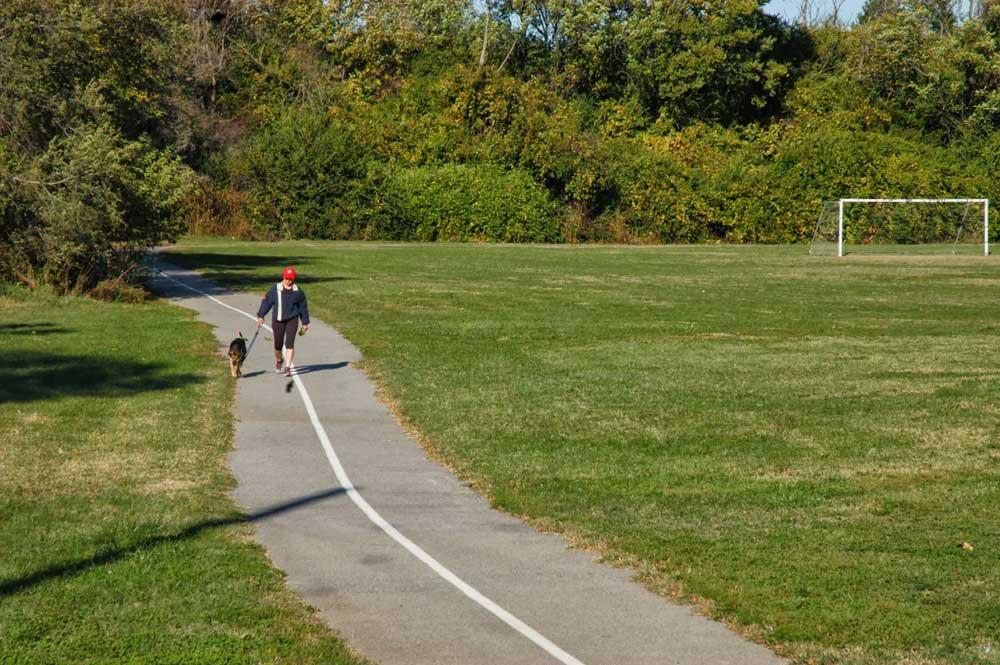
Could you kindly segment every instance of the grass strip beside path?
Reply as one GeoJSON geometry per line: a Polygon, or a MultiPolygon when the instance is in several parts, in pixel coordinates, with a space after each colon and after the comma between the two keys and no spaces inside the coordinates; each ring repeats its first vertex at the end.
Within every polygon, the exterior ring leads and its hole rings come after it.
{"type": "Polygon", "coordinates": [[[366,354],[368,367],[402,415],[457,472],[476,483],[495,505],[637,568],[650,587],[686,598],[801,662],[867,664],[1000,663],[1000,365],[998,359],[1000,264],[996,258],[943,256],[823,258],[807,256],[801,247],[578,247],[382,244],[307,242],[260,244],[194,239],[178,247],[174,259],[229,287],[262,293],[286,263],[297,266],[313,314],[339,327],[366,354]]]}
{"type": "Polygon", "coordinates": [[[182,309],[159,303],[110,304],[7,289],[0,292],[0,515],[0,663],[130,662],[171,663],[359,663],[286,586],[259,546],[251,542],[252,527],[227,495],[234,483],[224,461],[232,442],[232,382],[210,330],[182,309]]]}

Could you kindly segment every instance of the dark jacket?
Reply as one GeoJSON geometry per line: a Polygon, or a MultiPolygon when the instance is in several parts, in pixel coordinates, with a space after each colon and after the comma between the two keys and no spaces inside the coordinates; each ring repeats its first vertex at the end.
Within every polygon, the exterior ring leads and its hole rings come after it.
{"type": "Polygon", "coordinates": [[[302,324],[308,325],[310,321],[308,311],[306,296],[294,283],[290,289],[284,289],[283,283],[279,283],[270,288],[262,301],[257,316],[262,319],[273,307],[272,321],[287,321],[300,316],[302,324]]]}

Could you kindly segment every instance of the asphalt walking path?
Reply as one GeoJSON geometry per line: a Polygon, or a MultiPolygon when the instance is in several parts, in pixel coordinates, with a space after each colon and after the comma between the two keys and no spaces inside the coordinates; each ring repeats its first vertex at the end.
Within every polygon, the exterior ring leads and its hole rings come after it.
{"type": "MultiPolygon", "coordinates": [[[[492,509],[486,501],[425,455],[378,399],[367,375],[350,365],[362,358],[358,350],[335,330],[314,318],[307,335],[298,338],[293,382],[275,373],[269,331],[261,328],[237,384],[235,448],[229,461],[239,484],[233,495],[256,524],[256,537],[288,581],[356,651],[382,665],[531,665],[538,664],[637,665],[641,664],[770,665],[784,662],[770,651],[681,606],[675,606],[631,581],[629,572],[594,562],[592,554],[571,549],[560,536],[539,533],[515,518],[492,509]]],[[[239,330],[251,338],[256,328],[253,316],[268,284],[261,284],[260,296],[227,293],[196,274],[162,262],[153,287],[167,299],[197,312],[201,320],[213,325],[223,354],[239,330]]],[[[219,372],[229,372],[228,362],[219,361],[219,372]]]]}

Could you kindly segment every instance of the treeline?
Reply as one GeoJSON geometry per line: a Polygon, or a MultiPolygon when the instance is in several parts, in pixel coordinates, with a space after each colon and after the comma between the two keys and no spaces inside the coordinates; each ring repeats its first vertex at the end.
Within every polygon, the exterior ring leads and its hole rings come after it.
{"type": "Polygon", "coordinates": [[[993,197],[1000,132],[1000,5],[985,3],[961,18],[942,0],[870,0],[856,26],[797,27],[765,13],[757,0],[647,2],[643,0],[391,0],[157,0],[80,3],[67,0],[8,0],[0,8],[0,268],[3,278],[81,291],[128,273],[140,250],[185,231],[263,238],[340,238],[576,242],[793,242],[809,237],[822,201],[847,196],[993,197]]]}

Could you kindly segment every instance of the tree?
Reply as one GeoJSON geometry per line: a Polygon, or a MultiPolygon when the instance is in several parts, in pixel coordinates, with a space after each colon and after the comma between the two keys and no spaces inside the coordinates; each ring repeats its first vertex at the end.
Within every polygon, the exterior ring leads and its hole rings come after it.
{"type": "Polygon", "coordinates": [[[957,0],[866,0],[859,18],[859,24],[871,23],[881,19],[891,19],[901,13],[919,15],[923,24],[930,30],[940,33],[946,33],[953,29],[958,23],[957,0]]]}
{"type": "Polygon", "coordinates": [[[337,66],[342,67],[345,76],[354,77],[369,90],[377,90],[383,85],[399,77],[408,65],[421,54],[433,53],[439,56],[452,49],[462,50],[473,38],[471,14],[466,0],[370,0],[366,2],[341,1],[328,3],[324,10],[325,19],[330,27],[324,47],[337,66]]]}
{"type": "Polygon", "coordinates": [[[994,93],[1000,80],[1000,60],[995,39],[980,21],[970,21],[945,33],[941,32],[936,18],[923,7],[904,8],[863,24],[851,33],[851,45],[848,51],[848,65],[851,75],[868,95],[893,114],[898,123],[952,137],[969,117],[978,112],[980,124],[995,115],[983,105],[994,106],[994,93]]]}
{"type": "Polygon", "coordinates": [[[757,0],[725,0],[716,4],[705,4],[692,0],[688,2],[658,3],[628,16],[624,38],[627,48],[626,66],[630,85],[636,90],[647,112],[674,125],[682,125],[693,120],[712,120],[724,123],[745,122],[766,116],[780,108],[780,102],[797,66],[809,53],[809,41],[776,18],[763,13],[757,0]]]}
{"type": "Polygon", "coordinates": [[[179,212],[191,175],[173,153],[173,94],[177,68],[177,37],[184,18],[176,4],[156,2],[88,5],[60,0],[13,0],[0,6],[0,147],[0,277],[33,283],[48,282],[64,292],[90,289],[100,280],[123,273],[145,247],[175,237],[180,232],[179,212]]]}

